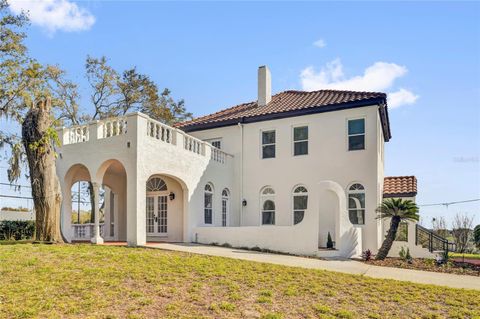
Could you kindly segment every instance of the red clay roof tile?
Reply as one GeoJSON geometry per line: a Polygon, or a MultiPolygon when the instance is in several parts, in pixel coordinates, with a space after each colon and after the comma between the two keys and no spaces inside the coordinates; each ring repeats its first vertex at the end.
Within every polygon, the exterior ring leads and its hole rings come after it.
{"type": "Polygon", "coordinates": [[[397,176],[393,177],[384,177],[384,187],[383,196],[384,198],[393,197],[411,197],[416,196],[417,192],[417,180],[415,176],[397,176]]]}
{"type": "Polygon", "coordinates": [[[309,92],[289,90],[277,94],[273,96],[271,101],[267,105],[258,107],[257,101],[242,104],[208,115],[199,117],[195,119],[176,124],[176,127],[187,129],[197,126],[216,123],[218,124],[244,118],[250,118],[262,116],[306,109],[310,109],[347,103],[365,101],[373,99],[381,99],[386,105],[386,94],[377,92],[362,92],[334,90],[322,90],[309,92]]]}

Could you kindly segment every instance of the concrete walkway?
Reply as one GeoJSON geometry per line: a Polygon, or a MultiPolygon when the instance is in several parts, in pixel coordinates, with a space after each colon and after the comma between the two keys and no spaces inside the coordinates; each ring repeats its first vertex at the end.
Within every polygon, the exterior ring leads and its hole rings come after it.
{"type": "Polygon", "coordinates": [[[458,275],[388,267],[375,266],[352,260],[324,260],[286,255],[272,254],[245,250],[212,246],[193,244],[148,243],[145,247],[199,254],[213,256],[232,258],[251,261],[306,268],[311,269],[319,269],[351,274],[363,275],[375,278],[390,279],[425,284],[430,284],[450,287],[455,288],[463,288],[480,290],[480,277],[458,275]]]}

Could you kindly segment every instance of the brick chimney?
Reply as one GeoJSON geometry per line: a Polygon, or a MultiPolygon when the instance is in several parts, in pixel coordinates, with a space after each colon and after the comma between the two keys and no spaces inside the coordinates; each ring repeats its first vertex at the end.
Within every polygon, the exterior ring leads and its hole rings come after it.
{"type": "Polygon", "coordinates": [[[268,104],[271,100],[271,74],[269,68],[266,66],[260,66],[258,70],[258,106],[264,106],[268,104]]]}

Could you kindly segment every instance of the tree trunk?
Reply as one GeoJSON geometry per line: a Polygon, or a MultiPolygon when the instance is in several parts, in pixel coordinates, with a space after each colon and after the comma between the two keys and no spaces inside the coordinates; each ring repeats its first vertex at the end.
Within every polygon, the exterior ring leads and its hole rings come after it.
{"type": "Polygon", "coordinates": [[[22,138],[27,157],[29,168],[31,185],[36,217],[36,225],[35,239],[38,241],[55,242],[64,242],[60,230],[60,215],[61,195],[59,182],[56,173],[55,152],[51,134],[52,121],[50,111],[51,103],[48,98],[47,101],[39,101],[27,114],[25,120],[22,125],[22,138]]]}
{"type": "Polygon", "coordinates": [[[389,252],[396,237],[397,232],[401,219],[397,216],[393,216],[391,219],[390,227],[388,231],[385,239],[382,244],[382,245],[377,254],[375,259],[378,260],[383,260],[387,257],[389,252]]]}

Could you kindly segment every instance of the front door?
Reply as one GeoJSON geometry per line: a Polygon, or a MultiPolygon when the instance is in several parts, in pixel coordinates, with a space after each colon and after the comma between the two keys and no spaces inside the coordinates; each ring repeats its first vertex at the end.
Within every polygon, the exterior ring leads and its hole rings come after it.
{"type": "Polygon", "coordinates": [[[146,201],[146,220],[147,236],[167,236],[168,214],[168,195],[148,195],[146,201]]]}

